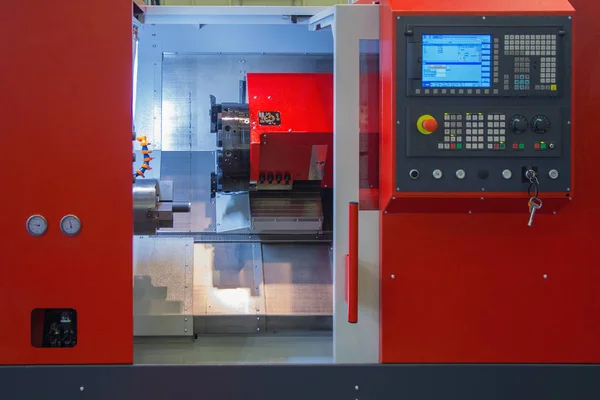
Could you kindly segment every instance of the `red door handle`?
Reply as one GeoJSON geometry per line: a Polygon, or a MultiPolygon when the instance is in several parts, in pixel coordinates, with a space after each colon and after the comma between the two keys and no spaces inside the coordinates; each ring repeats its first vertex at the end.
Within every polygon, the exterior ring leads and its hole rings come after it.
{"type": "Polygon", "coordinates": [[[349,323],[358,323],[358,215],[359,207],[358,202],[349,202],[349,252],[346,256],[346,299],[348,310],[347,309],[349,323]]]}

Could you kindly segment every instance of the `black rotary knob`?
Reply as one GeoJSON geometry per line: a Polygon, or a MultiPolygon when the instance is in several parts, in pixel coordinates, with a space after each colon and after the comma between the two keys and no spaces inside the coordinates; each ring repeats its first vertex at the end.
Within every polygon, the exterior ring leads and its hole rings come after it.
{"type": "Polygon", "coordinates": [[[510,127],[513,132],[518,134],[522,133],[526,131],[528,127],[528,123],[527,119],[523,116],[517,115],[512,118],[510,122],[510,127]]]}
{"type": "Polygon", "coordinates": [[[538,115],[533,118],[532,123],[532,127],[533,131],[539,134],[543,134],[547,132],[550,128],[550,122],[548,118],[542,115],[538,115]]]}

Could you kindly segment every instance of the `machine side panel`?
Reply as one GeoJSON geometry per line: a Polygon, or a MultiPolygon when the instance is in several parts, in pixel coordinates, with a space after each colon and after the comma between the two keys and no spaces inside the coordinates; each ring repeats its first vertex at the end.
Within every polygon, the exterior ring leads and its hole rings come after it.
{"type": "Polygon", "coordinates": [[[592,124],[584,130],[576,130],[595,113],[595,94],[600,84],[596,74],[598,26],[594,18],[598,15],[598,4],[579,7],[574,23],[574,101],[574,119],[572,127],[576,148],[573,158],[573,186],[577,187],[577,196],[554,215],[539,215],[531,228],[527,226],[528,212],[517,214],[394,214],[382,214],[381,231],[382,298],[381,303],[382,363],[422,362],[429,363],[468,362],[503,363],[600,363],[600,322],[597,317],[600,312],[600,255],[595,249],[600,214],[595,202],[600,194],[594,173],[596,155],[595,144],[598,128],[592,124]]]}
{"type": "Polygon", "coordinates": [[[0,364],[79,364],[132,363],[132,187],[131,176],[132,122],[131,111],[132,95],[131,2],[111,0],[103,2],[14,2],[4,4],[0,17],[0,51],[4,59],[0,64],[0,79],[3,158],[3,187],[0,206],[5,212],[3,218],[3,239],[0,243],[0,313],[3,327],[0,331],[0,364]],[[69,322],[76,326],[76,345],[71,348],[42,348],[49,332],[44,325],[44,309],[68,309],[76,311],[76,319],[69,322]],[[81,231],[75,236],[64,235],[59,227],[62,216],[75,214],[81,220],[81,231]],[[47,220],[48,230],[41,236],[29,235],[25,221],[33,214],[39,214],[47,220]]]}

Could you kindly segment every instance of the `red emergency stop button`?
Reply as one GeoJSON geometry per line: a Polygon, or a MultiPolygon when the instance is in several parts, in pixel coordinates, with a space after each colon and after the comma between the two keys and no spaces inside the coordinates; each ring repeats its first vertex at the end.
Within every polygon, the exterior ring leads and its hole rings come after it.
{"type": "Polygon", "coordinates": [[[439,127],[438,123],[434,117],[430,115],[422,115],[417,122],[417,128],[421,134],[428,135],[434,133],[439,127]]]}
{"type": "Polygon", "coordinates": [[[434,132],[437,130],[438,126],[438,124],[436,120],[434,119],[428,119],[424,121],[422,125],[425,130],[430,132],[434,132]]]}

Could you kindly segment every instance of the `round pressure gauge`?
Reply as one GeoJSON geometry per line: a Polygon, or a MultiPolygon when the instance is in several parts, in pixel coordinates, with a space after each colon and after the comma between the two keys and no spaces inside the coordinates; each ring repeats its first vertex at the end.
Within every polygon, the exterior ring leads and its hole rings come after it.
{"type": "Polygon", "coordinates": [[[48,225],[46,220],[43,216],[39,215],[32,215],[27,219],[26,226],[27,231],[33,236],[42,236],[47,230],[48,225]]]}
{"type": "Polygon", "coordinates": [[[80,232],[81,228],[81,222],[77,216],[71,215],[66,215],[61,219],[60,224],[60,228],[63,233],[68,236],[75,236],[80,232]]]}

